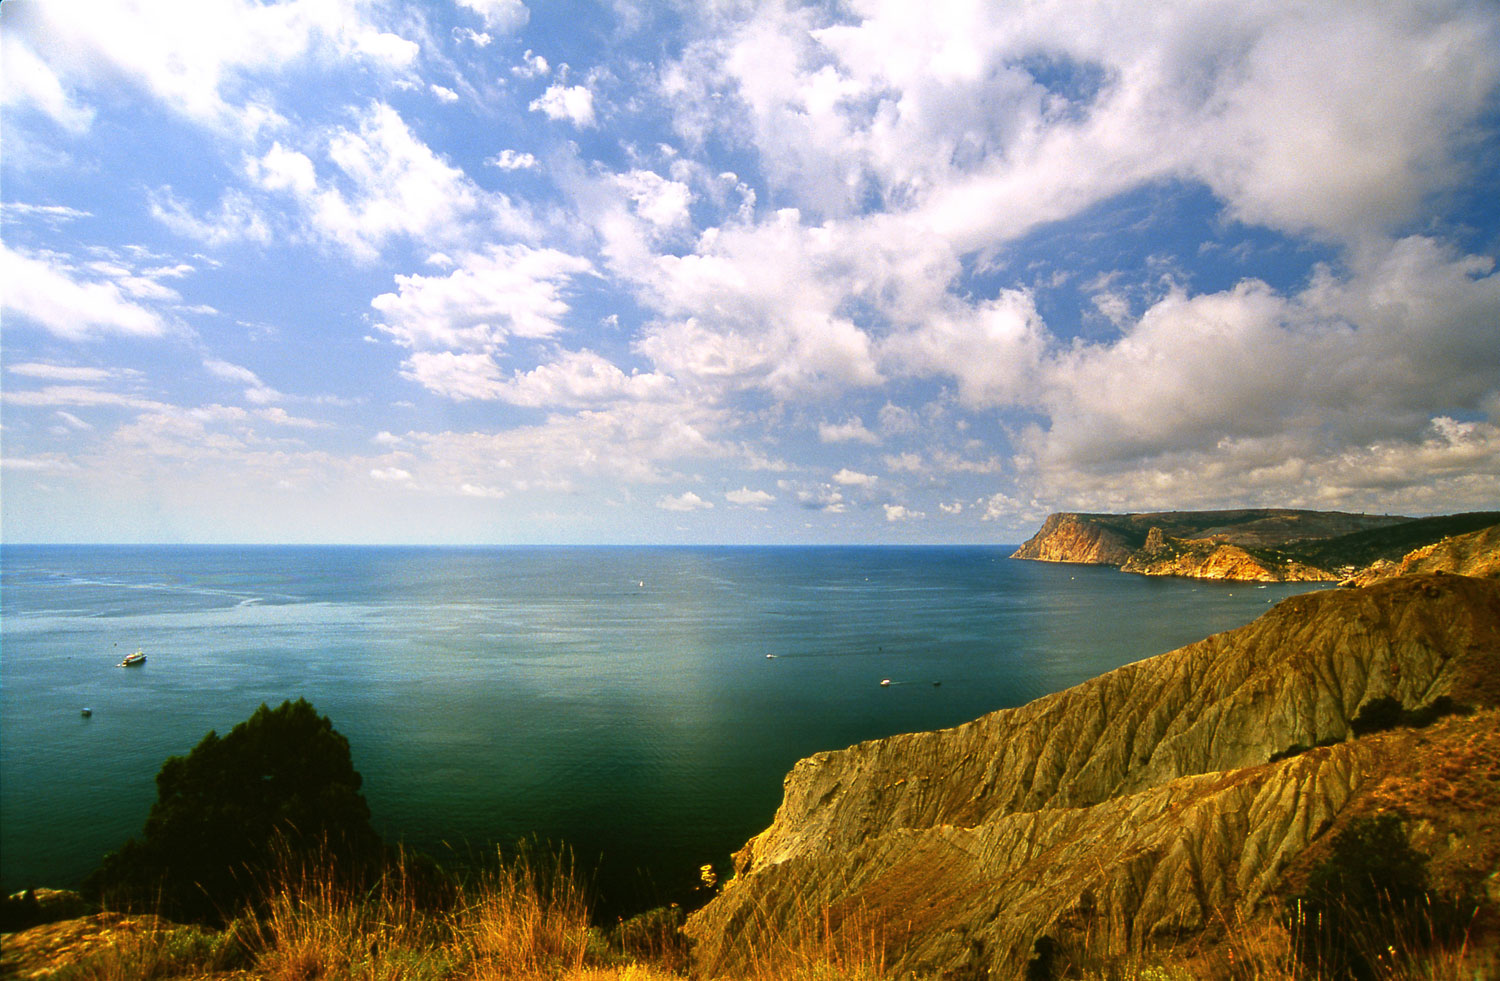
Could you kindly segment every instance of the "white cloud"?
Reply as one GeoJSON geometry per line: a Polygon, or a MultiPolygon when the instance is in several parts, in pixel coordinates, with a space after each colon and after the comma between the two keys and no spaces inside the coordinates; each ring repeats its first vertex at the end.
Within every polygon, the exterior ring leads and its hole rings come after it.
{"type": "Polygon", "coordinates": [[[210,246],[219,246],[238,241],[249,241],[264,244],[271,242],[272,234],[268,221],[253,201],[241,191],[229,189],[222,193],[217,210],[201,217],[193,213],[189,205],[177,199],[171,187],[163,187],[150,197],[150,209],[153,217],[174,233],[210,246]]]}
{"type": "Polygon", "coordinates": [[[882,346],[883,361],[889,371],[920,375],[932,372],[956,378],[961,400],[974,408],[1029,402],[1039,363],[1047,345],[1048,335],[1029,294],[1008,289],[995,299],[974,306],[946,303],[917,328],[890,337],[882,346]]]}
{"type": "Polygon", "coordinates": [[[378,481],[400,483],[409,482],[412,478],[412,474],[407,470],[396,467],[386,467],[369,470],[370,476],[378,481]]]}
{"type": "Polygon", "coordinates": [[[118,369],[31,362],[9,365],[6,370],[12,374],[58,381],[73,382],[102,382],[118,377],[121,373],[118,369]]]}
{"type": "Polygon", "coordinates": [[[551,70],[546,58],[528,49],[524,52],[522,63],[511,68],[512,74],[518,77],[531,78],[546,74],[551,70]]]}
{"type": "Polygon", "coordinates": [[[886,522],[891,523],[913,520],[919,520],[926,517],[924,512],[911,510],[904,505],[896,504],[883,504],[886,522]]]}
{"type": "Polygon", "coordinates": [[[355,49],[373,60],[395,68],[409,67],[416,59],[421,50],[417,44],[392,33],[371,30],[359,35],[354,42],[355,49]]]}
{"type": "Polygon", "coordinates": [[[657,507],[667,511],[686,512],[711,509],[715,506],[712,502],[704,500],[691,490],[675,496],[664,496],[658,500],[657,507]]]}
{"type": "Polygon", "coordinates": [[[55,414],[62,422],[67,429],[78,431],[90,431],[95,428],[90,424],[69,412],[62,410],[57,410],[55,414]]]}
{"type": "MultiPolygon", "coordinates": [[[[304,58],[355,59],[383,71],[405,71],[416,54],[415,44],[383,31],[365,19],[367,8],[356,0],[295,0],[269,5],[243,0],[194,0],[190,2],[154,2],[123,0],[80,8],[75,5],[31,4],[7,24],[7,32],[17,31],[67,88],[111,91],[122,78],[154,96],[171,110],[207,125],[250,134],[276,115],[256,100],[266,90],[264,85],[304,58]]],[[[12,58],[7,51],[7,77],[12,58]]]]}
{"type": "Polygon", "coordinates": [[[855,486],[865,488],[873,487],[879,479],[875,476],[858,472],[844,467],[832,475],[832,481],[844,486],[855,486]]]}
{"type": "Polygon", "coordinates": [[[397,292],[378,295],[370,304],[384,319],[377,326],[403,346],[417,350],[450,349],[471,352],[488,352],[502,345],[508,337],[543,338],[559,333],[570,310],[563,291],[572,278],[590,273],[593,266],[585,259],[551,249],[538,249],[523,245],[495,246],[459,258],[460,265],[446,276],[396,275],[397,292]]]}
{"type": "Polygon", "coordinates": [[[627,374],[614,364],[590,350],[562,352],[557,359],[526,372],[517,371],[496,396],[514,404],[538,407],[578,407],[604,404],[623,399],[637,400],[666,397],[671,391],[670,380],[658,374],[627,374]]]}
{"type": "Polygon", "coordinates": [[[502,499],[507,496],[507,492],[503,489],[488,486],[472,484],[467,482],[460,485],[460,491],[464,496],[494,500],[502,499]]]}
{"type": "Polygon", "coordinates": [[[656,229],[663,231],[686,227],[690,219],[689,207],[693,196],[687,185],[678,181],[668,180],[651,171],[634,169],[628,173],[617,175],[614,179],[630,198],[638,215],[656,229]]]}
{"type": "Polygon", "coordinates": [[[433,83],[429,85],[429,90],[441,103],[450,104],[458,102],[460,98],[458,94],[447,87],[433,83]]]}
{"type": "Polygon", "coordinates": [[[480,15],[488,29],[506,33],[515,32],[528,23],[530,13],[523,0],[458,0],[459,5],[480,15]]]}
{"type": "Polygon", "coordinates": [[[4,60],[4,85],[0,87],[0,103],[10,112],[28,106],[37,109],[66,131],[76,134],[85,133],[92,124],[95,114],[94,108],[78,104],[52,69],[29,47],[21,41],[13,21],[0,39],[0,55],[4,60]]]}
{"type": "Polygon", "coordinates": [[[264,190],[289,193],[300,204],[315,235],[340,244],[359,260],[373,260],[389,239],[399,236],[446,241],[462,235],[465,219],[474,217],[490,202],[462,172],[439,157],[413,133],[394,108],[375,102],[358,115],[357,129],[339,129],[328,138],[324,150],[337,175],[320,182],[310,157],[275,142],[267,153],[248,162],[248,177],[264,190]]]}
{"type": "Polygon", "coordinates": [[[846,512],[847,503],[842,493],[830,485],[824,484],[810,486],[800,486],[792,481],[778,481],[778,488],[793,494],[799,507],[803,509],[836,514],[846,512]]]}
{"type": "Polygon", "coordinates": [[[238,365],[216,359],[208,359],[203,362],[205,368],[216,377],[245,386],[244,393],[246,400],[256,404],[265,404],[281,400],[284,396],[279,392],[265,384],[253,371],[238,365]]]}
{"type": "Polygon", "coordinates": [[[0,301],[6,314],[35,324],[59,337],[69,340],[81,340],[97,334],[118,334],[147,337],[162,336],[170,326],[162,315],[127,298],[129,290],[122,286],[121,278],[87,281],[78,276],[79,271],[54,256],[32,257],[0,243],[0,279],[5,285],[0,301]]]}
{"type": "Polygon", "coordinates": [[[498,366],[489,354],[471,352],[467,353],[419,351],[410,356],[403,364],[402,377],[416,382],[432,392],[457,400],[488,400],[498,398],[506,389],[498,366]]]}
{"type": "Polygon", "coordinates": [[[752,490],[746,487],[740,489],[726,492],[724,496],[729,502],[738,506],[762,510],[776,499],[774,495],[762,490],[752,490]]]}
{"type": "Polygon", "coordinates": [[[858,417],[851,417],[840,423],[821,422],[818,426],[819,440],[824,443],[851,442],[858,442],[870,444],[879,444],[879,438],[865,426],[858,417]]]}
{"type": "Polygon", "coordinates": [[[529,152],[518,152],[512,149],[504,149],[497,154],[485,159],[485,164],[504,170],[511,170],[534,169],[538,166],[537,158],[529,152]]]}
{"type": "Polygon", "coordinates": [[[1411,237],[1359,255],[1345,279],[1324,270],[1298,295],[1284,295],[1252,279],[1223,292],[1191,296],[1179,287],[1154,304],[1116,340],[1060,351],[1047,365],[1042,401],[1052,425],[1030,443],[1044,463],[1068,467],[1147,459],[1166,452],[1210,452],[1227,440],[1262,440],[1283,433],[1320,433],[1339,445],[1412,434],[1412,425],[1455,408],[1475,410],[1500,387],[1500,345],[1495,345],[1493,325],[1500,320],[1500,278],[1489,259],[1455,254],[1427,238],[1411,237]]]}
{"type": "Polygon", "coordinates": [[[465,27],[455,27],[453,33],[454,38],[466,41],[481,49],[489,46],[494,40],[493,36],[485,32],[481,32],[465,27]]]}
{"type": "Polygon", "coordinates": [[[529,104],[530,111],[540,111],[553,120],[565,120],[580,128],[590,128],[596,125],[596,121],[592,91],[584,86],[569,86],[559,83],[548,87],[542,95],[529,104]]]}

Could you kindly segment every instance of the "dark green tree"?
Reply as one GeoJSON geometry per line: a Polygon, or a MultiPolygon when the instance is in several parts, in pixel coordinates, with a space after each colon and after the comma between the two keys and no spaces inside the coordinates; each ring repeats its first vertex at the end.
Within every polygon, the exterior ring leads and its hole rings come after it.
{"type": "Polygon", "coordinates": [[[264,888],[264,877],[314,861],[322,874],[361,875],[378,861],[382,847],[360,789],[363,780],[352,764],[348,741],[305,700],[299,699],[271,709],[265,705],[223,737],[211,730],[188,755],[167,758],[156,778],[157,794],[140,839],[130,839],[121,850],[106,857],[87,885],[97,897],[122,905],[151,906],[176,917],[211,920],[233,915],[264,888]]]}
{"type": "Polygon", "coordinates": [[[1322,977],[1371,981],[1382,974],[1379,958],[1395,946],[1407,953],[1450,941],[1462,932],[1464,902],[1429,890],[1426,856],[1410,847],[1401,821],[1393,813],[1355,820],[1334,838],[1332,854],[1311,871],[1304,891],[1295,898],[1291,926],[1299,958],[1322,977]]]}

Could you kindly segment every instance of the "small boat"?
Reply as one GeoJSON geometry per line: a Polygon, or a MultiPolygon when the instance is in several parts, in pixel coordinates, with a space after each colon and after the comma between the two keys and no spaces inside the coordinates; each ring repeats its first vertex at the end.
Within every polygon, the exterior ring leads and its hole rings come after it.
{"type": "Polygon", "coordinates": [[[773,653],[767,653],[765,656],[766,659],[776,659],[777,655],[773,653]]]}
{"type": "Polygon", "coordinates": [[[139,648],[136,652],[125,657],[119,664],[120,667],[129,667],[143,664],[146,660],[146,656],[139,648]]]}
{"type": "Polygon", "coordinates": [[[889,678],[880,680],[880,685],[883,687],[887,687],[891,686],[892,682],[889,678]]]}
{"type": "Polygon", "coordinates": [[[92,710],[88,707],[84,707],[81,711],[81,716],[84,718],[89,718],[92,714],[92,710]]]}

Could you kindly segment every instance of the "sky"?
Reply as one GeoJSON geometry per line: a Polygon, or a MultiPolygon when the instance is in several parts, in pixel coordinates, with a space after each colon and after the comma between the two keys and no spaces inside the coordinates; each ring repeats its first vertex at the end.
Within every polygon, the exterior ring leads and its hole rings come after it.
{"type": "Polygon", "coordinates": [[[1419,515],[1500,507],[1500,5],[1492,2],[1078,2],[614,0],[4,0],[0,5],[0,537],[13,542],[646,543],[1013,543],[1027,538],[1051,511],[1298,507],[1419,515]]]}

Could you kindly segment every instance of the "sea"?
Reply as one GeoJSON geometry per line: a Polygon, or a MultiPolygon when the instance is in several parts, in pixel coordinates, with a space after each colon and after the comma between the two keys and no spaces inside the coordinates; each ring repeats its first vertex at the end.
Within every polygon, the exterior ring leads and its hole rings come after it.
{"type": "Polygon", "coordinates": [[[224,734],[260,706],[305,697],[347,738],[377,827],[389,840],[454,862],[475,861],[526,840],[569,851],[601,910],[619,914],[691,897],[703,864],[727,872],[731,853],[773,820],[786,773],[800,757],[891,734],[952,726],[1242,624],[1309,584],[1247,585],[1136,576],[1101,567],[1010,560],[1011,547],[400,547],[0,546],[0,889],[76,886],[105,854],[140,832],[155,795],[154,776],[167,756],[188,753],[210,729],[224,734]],[[142,667],[116,666],[138,648],[148,656],[142,667]]]}

